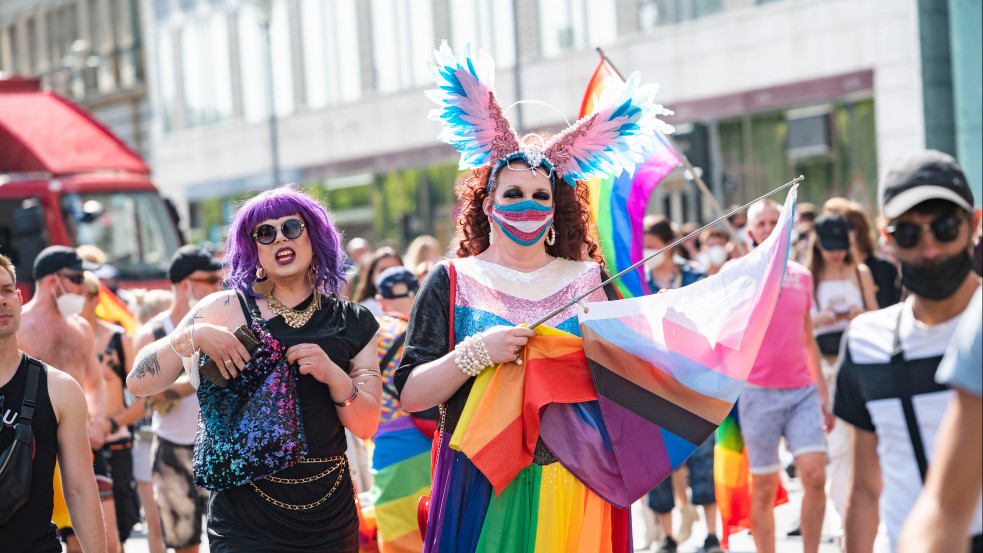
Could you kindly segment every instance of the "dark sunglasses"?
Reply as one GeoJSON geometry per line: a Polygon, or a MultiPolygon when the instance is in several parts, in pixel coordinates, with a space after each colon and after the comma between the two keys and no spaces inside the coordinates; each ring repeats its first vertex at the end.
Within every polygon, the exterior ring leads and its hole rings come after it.
{"type": "MultiPolygon", "coordinates": [[[[276,227],[270,224],[260,224],[252,233],[254,240],[261,244],[266,245],[272,244],[277,239],[277,231],[276,227]]],[[[280,230],[285,238],[290,239],[295,239],[300,237],[303,233],[306,226],[299,218],[291,218],[282,223],[280,230]]]]}
{"type": "Polygon", "coordinates": [[[222,282],[222,277],[218,276],[212,276],[210,277],[197,277],[193,278],[189,277],[185,280],[188,280],[194,282],[207,284],[212,285],[216,285],[222,282]]]}
{"type": "Polygon", "coordinates": [[[968,218],[968,214],[961,216],[950,215],[925,224],[919,224],[903,222],[887,226],[884,230],[892,236],[896,244],[903,249],[914,248],[919,242],[923,231],[930,230],[937,241],[944,243],[951,242],[958,237],[962,222],[968,218]]]}
{"type": "Polygon", "coordinates": [[[77,285],[81,285],[84,280],[84,273],[73,273],[59,272],[58,274],[62,277],[77,285]]]}

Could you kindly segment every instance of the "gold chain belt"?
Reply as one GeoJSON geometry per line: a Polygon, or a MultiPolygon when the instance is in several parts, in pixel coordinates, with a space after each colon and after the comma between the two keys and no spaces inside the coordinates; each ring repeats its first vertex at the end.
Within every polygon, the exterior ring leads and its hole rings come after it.
{"type": "Polygon", "coordinates": [[[263,499],[283,509],[298,511],[312,509],[323,503],[336,491],[342,480],[347,469],[347,456],[335,456],[337,457],[304,459],[298,463],[334,463],[323,471],[310,477],[291,479],[272,476],[265,478],[274,483],[291,485],[309,483],[320,479],[341,468],[331,489],[322,497],[314,502],[302,505],[293,505],[273,498],[251,481],[250,486],[263,499]]]}

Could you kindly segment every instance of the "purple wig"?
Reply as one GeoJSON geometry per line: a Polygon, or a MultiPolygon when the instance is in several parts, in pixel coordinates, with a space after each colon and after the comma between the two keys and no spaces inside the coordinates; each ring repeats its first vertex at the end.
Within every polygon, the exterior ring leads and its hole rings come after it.
{"type": "Polygon", "coordinates": [[[241,293],[256,296],[251,287],[256,279],[256,271],[259,265],[257,247],[252,236],[254,228],[263,221],[298,214],[305,223],[312,249],[314,263],[318,269],[315,288],[323,294],[341,293],[346,285],[345,270],[346,257],[341,246],[342,240],[339,232],[329,220],[327,210],[316,200],[293,185],[283,185],[263,192],[245,202],[236,213],[228,231],[226,256],[225,260],[230,272],[228,278],[231,287],[241,293]]]}

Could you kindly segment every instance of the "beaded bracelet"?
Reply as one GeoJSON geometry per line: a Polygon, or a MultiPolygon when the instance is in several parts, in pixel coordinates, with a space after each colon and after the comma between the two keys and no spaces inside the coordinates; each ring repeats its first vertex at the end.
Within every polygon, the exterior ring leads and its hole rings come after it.
{"type": "Polygon", "coordinates": [[[471,377],[476,376],[486,369],[494,365],[488,353],[481,334],[480,333],[473,336],[468,336],[460,343],[455,348],[455,361],[461,371],[471,377]]]}

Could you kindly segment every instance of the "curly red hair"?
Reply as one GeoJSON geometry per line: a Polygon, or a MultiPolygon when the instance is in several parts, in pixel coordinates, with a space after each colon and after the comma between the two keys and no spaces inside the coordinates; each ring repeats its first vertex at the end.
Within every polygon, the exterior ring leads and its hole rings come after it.
{"type": "MultiPolygon", "coordinates": [[[[598,245],[589,206],[589,190],[586,182],[578,182],[575,188],[556,178],[555,173],[551,178],[554,194],[554,224],[556,239],[553,246],[546,244],[546,250],[549,255],[575,261],[593,260],[604,267],[604,260],[598,245]]],[[[483,210],[483,201],[497,189],[497,179],[487,188],[491,167],[485,166],[473,170],[469,177],[456,186],[455,191],[462,204],[457,221],[459,244],[456,253],[458,257],[470,257],[481,253],[489,247],[490,220],[483,210]]]]}

